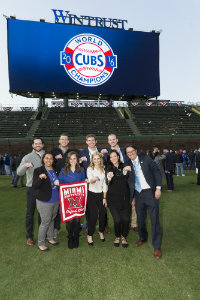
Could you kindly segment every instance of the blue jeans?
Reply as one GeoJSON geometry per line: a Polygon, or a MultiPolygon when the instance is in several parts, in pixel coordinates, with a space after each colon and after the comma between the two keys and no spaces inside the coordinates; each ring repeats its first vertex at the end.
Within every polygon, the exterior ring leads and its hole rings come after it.
{"type": "Polygon", "coordinates": [[[10,175],[10,165],[5,165],[5,172],[7,176],[10,175]]]}
{"type": "Polygon", "coordinates": [[[17,174],[16,171],[12,171],[12,177],[13,175],[12,179],[11,184],[14,185],[17,174]]]}
{"type": "Polygon", "coordinates": [[[16,175],[15,182],[14,181],[14,186],[17,186],[18,182],[19,178],[20,179],[20,183],[22,187],[25,186],[24,181],[24,176],[25,175],[21,176],[16,175]]]}
{"type": "Polygon", "coordinates": [[[181,174],[184,175],[183,163],[176,163],[177,175],[181,175],[179,173],[179,167],[181,170],[181,174]]]}

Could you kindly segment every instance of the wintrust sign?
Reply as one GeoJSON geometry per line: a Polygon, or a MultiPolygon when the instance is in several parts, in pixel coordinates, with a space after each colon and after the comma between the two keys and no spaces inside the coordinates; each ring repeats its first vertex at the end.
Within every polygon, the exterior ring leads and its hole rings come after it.
{"type": "Polygon", "coordinates": [[[127,20],[117,19],[88,16],[78,16],[74,14],[69,14],[69,11],[67,11],[56,9],[52,9],[53,12],[55,17],[55,23],[62,23],[71,25],[90,26],[96,27],[116,29],[120,29],[124,30],[125,29],[125,25],[127,22],[127,20]]]}

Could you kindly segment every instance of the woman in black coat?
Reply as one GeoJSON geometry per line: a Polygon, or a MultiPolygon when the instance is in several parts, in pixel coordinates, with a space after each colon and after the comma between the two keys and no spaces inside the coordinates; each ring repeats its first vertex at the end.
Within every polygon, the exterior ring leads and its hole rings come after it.
{"type": "Polygon", "coordinates": [[[45,246],[45,242],[46,236],[49,243],[55,246],[59,244],[58,242],[53,239],[54,233],[54,220],[57,214],[58,209],[59,205],[59,193],[58,189],[59,183],[58,178],[53,168],[53,157],[51,153],[45,153],[42,160],[43,166],[39,167],[34,170],[33,181],[32,185],[35,190],[36,194],[36,201],[37,209],[40,215],[41,219],[41,223],[39,227],[38,238],[38,248],[42,251],[47,251],[50,249],[45,246]]]}
{"type": "Polygon", "coordinates": [[[115,150],[113,150],[109,153],[107,162],[106,175],[108,183],[107,204],[110,210],[112,216],[114,220],[114,228],[116,239],[115,237],[114,246],[119,247],[120,241],[120,236],[121,238],[122,246],[127,249],[128,245],[126,238],[128,234],[130,221],[131,208],[130,199],[130,195],[128,181],[128,174],[123,173],[124,164],[120,160],[120,154],[115,150]]]}

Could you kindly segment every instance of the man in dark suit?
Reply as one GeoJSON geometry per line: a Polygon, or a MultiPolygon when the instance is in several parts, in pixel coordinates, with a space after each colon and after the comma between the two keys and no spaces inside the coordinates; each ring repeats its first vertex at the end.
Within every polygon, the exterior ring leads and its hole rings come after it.
{"type": "Polygon", "coordinates": [[[198,169],[197,178],[197,185],[200,185],[200,147],[199,147],[195,154],[196,156],[196,168],[198,169]]]}
{"type": "Polygon", "coordinates": [[[91,161],[91,157],[93,153],[97,151],[100,152],[101,152],[101,149],[96,147],[97,142],[96,137],[94,134],[88,134],[86,137],[86,143],[88,147],[80,151],[79,156],[79,162],[82,168],[83,167],[85,171],[86,172],[89,165],[91,161]]]}
{"type": "Polygon", "coordinates": [[[139,239],[136,243],[136,246],[142,246],[146,241],[147,243],[148,235],[145,223],[148,209],[151,222],[152,232],[152,242],[154,249],[154,257],[157,259],[161,259],[162,253],[160,249],[161,245],[161,233],[159,219],[159,199],[161,195],[162,176],[160,171],[155,162],[148,156],[144,154],[137,154],[137,148],[133,145],[126,145],[125,150],[127,155],[130,160],[129,165],[125,167],[125,170],[130,172],[129,180],[130,190],[130,194],[132,205],[135,205],[136,209],[138,226],[139,239]],[[135,196],[135,202],[133,199],[135,196]]]}
{"type": "Polygon", "coordinates": [[[191,150],[188,155],[189,159],[189,168],[190,170],[194,170],[195,168],[195,154],[194,150],[191,149],[191,150]]]}
{"type": "Polygon", "coordinates": [[[174,154],[170,152],[168,147],[165,147],[163,150],[163,152],[166,157],[164,167],[166,177],[168,192],[172,192],[174,190],[173,173],[174,175],[175,159],[174,154]]]}
{"type": "Polygon", "coordinates": [[[124,147],[120,147],[118,143],[118,139],[116,135],[112,133],[108,135],[108,143],[110,147],[109,147],[106,149],[104,149],[101,151],[104,156],[104,160],[107,161],[107,154],[110,153],[111,150],[115,150],[119,153],[121,162],[127,164],[129,161],[129,159],[126,154],[125,151],[124,147]]]}
{"type": "Polygon", "coordinates": [[[67,155],[70,151],[70,150],[68,147],[69,141],[68,136],[66,133],[62,133],[60,136],[59,141],[59,146],[55,148],[51,151],[54,158],[54,168],[58,175],[61,170],[65,165],[65,163],[67,155]]]}

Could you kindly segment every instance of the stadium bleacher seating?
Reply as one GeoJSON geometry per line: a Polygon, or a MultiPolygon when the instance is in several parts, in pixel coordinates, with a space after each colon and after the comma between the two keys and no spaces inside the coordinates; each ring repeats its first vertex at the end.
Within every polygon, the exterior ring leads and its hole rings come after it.
{"type": "Polygon", "coordinates": [[[128,108],[131,112],[133,120],[141,134],[142,135],[173,135],[178,134],[176,135],[200,134],[200,116],[192,111],[191,107],[182,107],[170,106],[164,107],[160,106],[156,106],[146,107],[139,106],[135,107],[128,108]]]}
{"type": "Polygon", "coordinates": [[[34,121],[30,118],[33,116],[34,112],[28,111],[9,111],[11,112],[4,111],[0,111],[0,137],[3,138],[8,138],[15,137],[13,138],[20,137],[26,137],[27,134],[30,129],[30,128],[34,121]]]}
{"type": "Polygon", "coordinates": [[[136,136],[162,136],[191,135],[200,134],[200,115],[192,110],[192,107],[186,106],[179,107],[173,106],[161,107],[163,106],[154,106],[148,107],[143,105],[134,107],[122,108],[120,115],[114,107],[81,107],[47,108],[41,115],[41,119],[37,121],[33,116],[39,113],[27,111],[13,111],[9,112],[3,111],[0,112],[0,138],[24,138],[32,136],[31,135],[52,138],[57,138],[62,132],[66,132],[71,137],[85,138],[88,133],[93,133],[97,136],[101,137],[106,137],[110,133],[114,133],[120,136],[127,137],[136,136]],[[130,116],[131,122],[135,124],[139,134],[134,134],[133,129],[127,119],[127,116],[130,116]],[[127,108],[129,112],[127,115],[127,108]]]}
{"type": "Polygon", "coordinates": [[[87,135],[89,133],[93,133],[99,136],[105,136],[112,131],[118,135],[132,135],[132,131],[128,125],[125,119],[120,119],[115,109],[113,108],[101,108],[97,107],[81,108],[67,107],[69,108],[51,108],[46,121],[41,119],[39,129],[35,132],[35,136],[50,137],[59,136],[63,132],[67,132],[69,136],[74,137],[87,135]]]}

